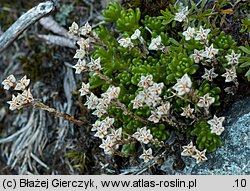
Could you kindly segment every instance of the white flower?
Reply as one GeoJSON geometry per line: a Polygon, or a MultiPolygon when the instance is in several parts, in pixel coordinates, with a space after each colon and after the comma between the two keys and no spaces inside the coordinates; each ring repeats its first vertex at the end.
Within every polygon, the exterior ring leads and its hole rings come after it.
{"type": "Polygon", "coordinates": [[[212,43],[210,47],[205,47],[205,51],[204,51],[202,56],[208,58],[208,59],[212,59],[217,53],[218,55],[218,49],[213,48],[213,44],[212,43]]]}
{"type": "Polygon", "coordinates": [[[22,104],[23,99],[22,101],[22,96],[20,93],[17,97],[14,95],[12,95],[12,100],[7,102],[10,106],[9,109],[11,110],[20,109],[22,104]]]}
{"type": "Polygon", "coordinates": [[[111,128],[114,122],[114,118],[106,117],[102,122],[102,124],[106,126],[107,128],[111,128]]]}
{"type": "Polygon", "coordinates": [[[207,159],[206,155],[205,157],[206,149],[202,151],[200,151],[196,149],[196,154],[191,156],[196,159],[196,163],[199,164],[197,163],[203,162],[207,160],[207,159]]]}
{"type": "Polygon", "coordinates": [[[153,123],[158,123],[160,120],[162,116],[161,114],[156,111],[151,110],[151,114],[149,118],[147,119],[150,121],[155,122],[153,123]]]}
{"type": "Polygon", "coordinates": [[[30,87],[28,90],[24,90],[22,94],[21,93],[22,99],[22,104],[29,103],[32,101],[33,101],[33,97],[30,91],[30,87]]]}
{"type": "Polygon", "coordinates": [[[225,73],[222,75],[221,76],[226,78],[225,81],[226,82],[233,82],[237,77],[236,71],[235,67],[233,67],[229,69],[226,69],[226,73],[225,73]]]}
{"type": "Polygon", "coordinates": [[[224,119],[225,121],[225,117],[220,117],[218,118],[215,114],[213,118],[213,119],[208,120],[207,124],[208,123],[210,125],[211,129],[216,128],[222,127],[223,125],[222,126],[224,119]]]}
{"type": "Polygon", "coordinates": [[[145,89],[138,94],[144,98],[144,100],[145,104],[150,107],[152,107],[150,106],[154,107],[159,104],[160,104],[160,103],[162,100],[160,96],[155,94],[157,93],[155,92],[154,92],[153,88],[149,87],[151,88],[143,88],[145,89]]]}
{"type": "Polygon", "coordinates": [[[143,154],[138,158],[145,160],[144,161],[145,163],[149,162],[149,161],[154,159],[154,157],[152,155],[152,150],[150,147],[148,150],[144,150],[143,154]]]}
{"type": "Polygon", "coordinates": [[[109,98],[109,96],[106,92],[100,95],[103,97],[98,100],[102,100],[100,102],[100,107],[105,108],[107,109],[112,100],[110,96],[109,98]]]}
{"type": "Polygon", "coordinates": [[[97,131],[94,136],[99,138],[102,139],[108,134],[107,129],[108,128],[104,125],[100,126],[97,130],[97,131]]]}
{"type": "Polygon", "coordinates": [[[199,63],[203,58],[203,52],[205,51],[201,50],[200,51],[196,49],[194,49],[194,54],[193,54],[189,57],[192,57],[194,59],[195,63],[199,63]]]}
{"type": "Polygon", "coordinates": [[[119,97],[120,91],[120,87],[110,86],[106,92],[106,93],[111,100],[113,99],[117,99],[119,97]]]}
{"type": "Polygon", "coordinates": [[[146,102],[146,100],[150,97],[150,93],[148,89],[149,88],[145,88],[141,91],[140,91],[138,95],[136,96],[138,96],[143,100],[146,102]]]}
{"type": "Polygon", "coordinates": [[[150,131],[150,129],[147,130],[143,132],[141,137],[140,140],[142,143],[147,144],[151,141],[152,141],[153,137],[150,131]]]}
{"type": "Polygon", "coordinates": [[[137,129],[137,132],[136,132],[131,136],[137,139],[139,141],[145,144],[148,144],[153,138],[152,134],[151,133],[149,128],[148,131],[146,127],[141,127],[143,128],[137,129]]]}
{"type": "Polygon", "coordinates": [[[145,99],[141,96],[139,95],[137,95],[134,100],[131,100],[131,102],[133,105],[133,109],[139,109],[137,108],[142,107],[145,99]]]}
{"type": "Polygon", "coordinates": [[[133,47],[134,46],[130,38],[121,38],[118,42],[120,46],[121,46],[125,48],[129,47],[133,47]]]}
{"type": "Polygon", "coordinates": [[[2,85],[4,85],[4,89],[9,90],[11,86],[12,87],[15,86],[16,79],[15,78],[13,74],[9,75],[4,81],[3,79],[2,85]]]}
{"type": "Polygon", "coordinates": [[[97,121],[96,120],[94,124],[92,124],[91,132],[92,131],[96,131],[102,126],[102,122],[98,120],[97,121]]]}
{"type": "Polygon", "coordinates": [[[90,109],[96,109],[97,106],[99,102],[99,100],[92,92],[90,96],[87,96],[87,100],[85,104],[83,105],[87,105],[87,108],[90,109]]]}
{"type": "Polygon", "coordinates": [[[153,85],[153,77],[151,74],[146,76],[141,76],[141,79],[139,83],[138,84],[139,87],[145,87],[143,88],[148,87],[152,85],[153,85]]]}
{"type": "Polygon", "coordinates": [[[177,79],[177,83],[174,85],[173,89],[177,91],[179,93],[176,93],[180,96],[181,96],[189,92],[190,92],[192,86],[192,82],[188,75],[186,73],[181,79],[177,79]]]}
{"type": "Polygon", "coordinates": [[[79,29],[81,35],[85,36],[91,32],[92,28],[87,21],[86,24],[79,29]]]}
{"type": "Polygon", "coordinates": [[[150,107],[153,106],[151,107],[155,107],[160,104],[162,100],[160,96],[158,95],[156,95],[152,92],[148,92],[151,93],[147,96],[149,97],[146,97],[145,102],[146,105],[150,107]]]}
{"type": "Polygon", "coordinates": [[[220,135],[222,135],[220,134],[224,131],[224,127],[222,126],[223,127],[211,128],[211,133],[214,133],[219,136],[220,135]]]}
{"type": "Polygon", "coordinates": [[[238,59],[240,58],[241,54],[235,54],[234,50],[231,51],[233,52],[229,55],[225,56],[227,60],[229,65],[236,64],[238,64],[238,59]]]}
{"type": "Polygon", "coordinates": [[[111,138],[109,139],[115,142],[122,140],[121,139],[122,132],[122,128],[120,128],[117,130],[111,129],[111,133],[107,136],[111,138]]]}
{"type": "Polygon", "coordinates": [[[91,56],[91,62],[89,62],[87,66],[89,71],[93,71],[100,70],[101,69],[100,58],[99,56],[95,61],[91,56]]]}
{"type": "Polygon", "coordinates": [[[88,38],[86,39],[82,39],[78,41],[77,40],[77,44],[81,47],[79,48],[82,49],[86,51],[90,46],[90,39],[88,38]]]}
{"type": "Polygon", "coordinates": [[[182,22],[186,20],[187,18],[188,13],[189,15],[188,7],[182,8],[184,7],[180,7],[180,9],[178,11],[175,15],[174,20],[179,21],[177,22],[182,22]]]}
{"type": "Polygon", "coordinates": [[[83,71],[86,70],[86,61],[84,60],[79,59],[76,65],[75,65],[72,67],[76,69],[76,72],[74,73],[79,74],[83,71]]]}
{"type": "Polygon", "coordinates": [[[110,138],[111,137],[107,137],[106,140],[102,139],[102,143],[99,147],[103,149],[104,149],[105,154],[107,154],[111,155],[113,152],[115,144],[114,143],[110,138]]]}
{"type": "Polygon", "coordinates": [[[188,118],[194,118],[193,111],[195,110],[191,108],[190,105],[190,103],[188,106],[184,108],[182,106],[183,111],[180,115],[185,117],[188,118]]]}
{"type": "Polygon", "coordinates": [[[98,104],[97,108],[101,109],[105,109],[106,110],[107,109],[109,105],[111,100],[106,98],[105,96],[104,98],[100,98],[99,100],[99,104],[98,104]]]}
{"type": "Polygon", "coordinates": [[[80,96],[88,95],[90,93],[89,88],[90,88],[90,84],[89,83],[85,84],[86,83],[82,82],[82,86],[80,90],[79,89],[80,93],[80,96]]]}
{"type": "Polygon", "coordinates": [[[110,100],[117,99],[119,97],[120,91],[120,87],[110,86],[105,93],[102,93],[101,95],[106,103],[108,104],[112,101],[110,100]]]}
{"type": "Polygon", "coordinates": [[[208,93],[206,94],[202,97],[201,96],[197,104],[199,107],[208,108],[209,108],[212,103],[214,103],[215,99],[214,97],[210,97],[208,93]]]}
{"type": "Polygon", "coordinates": [[[178,21],[179,22],[183,22],[186,18],[186,17],[183,13],[179,12],[181,13],[177,12],[175,15],[174,20],[178,21]]]}
{"type": "Polygon", "coordinates": [[[156,111],[158,115],[169,115],[170,111],[170,104],[171,103],[167,102],[162,105],[156,108],[156,111]]]}
{"type": "Polygon", "coordinates": [[[182,146],[183,150],[181,154],[181,156],[190,156],[194,155],[196,151],[196,147],[194,146],[192,141],[186,146],[182,146]]]}
{"type": "Polygon", "coordinates": [[[159,95],[161,94],[164,84],[162,83],[154,83],[152,79],[153,79],[153,75],[149,75],[145,77],[141,75],[141,79],[139,83],[138,84],[139,87],[143,87],[144,88],[142,92],[141,90],[137,96],[136,96],[134,100],[131,101],[132,104],[133,102],[133,109],[137,109],[142,106],[143,106],[144,102],[147,106],[151,107],[151,106],[155,107],[156,106],[161,102],[161,98],[159,95]]]}
{"type": "Polygon", "coordinates": [[[150,50],[157,50],[162,49],[161,42],[161,37],[160,34],[157,38],[153,38],[151,41],[151,42],[148,48],[150,50]]]}
{"type": "Polygon", "coordinates": [[[15,90],[25,90],[28,85],[29,85],[30,81],[30,79],[27,79],[26,74],[16,85],[14,89],[15,90]]]}
{"type": "Polygon", "coordinates": [[[139,39],[141,34],[141,31],[138,29],[136,29],[134,33],[131,37],[132,40],[139,39]]]}
{"type": "Polygon", "coordinates": [[[131,136],[133,137],[137,140],[139,141],[141,136],[142,136],[141,132],[137,129],[137,131],[131,136]]]}
{"type": "Polygon", "coordinates": [[[190,27],[189,26],[187,30],[183,32],[184,37],[185,35],[185,40],[187,41],[194,37],[195,32],[195,28],[190,27]]]}
{"type": "Polygon", "coordinates": [[[78,34],[79,30],[79,27],[77,23],[75,22],[73,22],[71,26],[70,28],[69,26],[69,33],[74,34],[78,34]]]}
{"type": "Polygon", "coordinates": [[[108,112],[107,111],[107,110],[101,107],[98,107],[99,106],[101,105],[98,105],[96,109],[93,113],[92,111],[92,114],[98,116],[96,117],[101,117],[108,112]]]}
{"type": "Polygon", "coordinates": [[[210,31],[210,29],[203,29],[201,25],[199,31],[196,31],[195,41],[196,40],[205,41],[206,40],[208,35],[210,31]]]}
{"type": "Polygon", "coordinates": [[[163,83],[153,83],[152,86],[151,86],[148,88],[150,93],[152,93],[154,95],[160,95],[162,91],[162,89],[164,85],[163,83]]]}
{"type": "Polygon", "coordinates": [[[214,133],[219,136],[224,131],[224,127],[222,126],[223,120],[224,122],[225,117],[222,117],[215,119],[215,115],[214,118],[210,120],[209,121],[211,132],[212,133],[214,133]]]}
{"type": "Polygon", "coordinates": [[[86,53],[85,50],[80,48],[81,49],[77,49],[76,52],[76,53],[73,58],[79,59],[83,59],[84,58],[86,53]]]}
{"type": "Polygon", "coordinates": [[[215,73],[214,72],[214,68],[213,68],[209,70],[208,71],[205,67],[205,73],[202,77],[202,78],[212,82],[214,78],[215,78],[219,75],[215,73]]]}

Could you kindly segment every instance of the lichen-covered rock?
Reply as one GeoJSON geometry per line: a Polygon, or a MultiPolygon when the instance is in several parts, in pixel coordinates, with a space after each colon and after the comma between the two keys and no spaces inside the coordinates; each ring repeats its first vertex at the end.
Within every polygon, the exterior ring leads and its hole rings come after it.
{"type": "Polygon", "coordinates": [[[213,174],[218,175],[243,175],[250,174],[250,116],[250,99],[249,97],[242,100],[235,102],[225,115],[227,116],[227,120],[225,124],[225,130],[222,136],[223,146],[217,149],[217,151],[207,155],[208,160],[204,163],[196,164],[194,159],[187,157],[182,157],[186,165],[183,171],[175,171],[172,167],[174,163],[173,157],[171,158],[162,165],[161,170],[168,174],[198,174],[209,175],[213,174]]]}
{"type": "Polygon", "coordinates": [[[231,109],[228,111],[227,116],[228,119],[225,125],[225,131],[223,137],[223,146],[213,153],[208,156],[208,161],[202,164],[196,165],[194,160],[184,161],[189,162],[183,172],[186,174],[217,174],[221,175],[224,174],[237,175],[250,174],[250,120],[250,98],[245,98],[244,100],[238,101],[232,105],[231,109]]]}

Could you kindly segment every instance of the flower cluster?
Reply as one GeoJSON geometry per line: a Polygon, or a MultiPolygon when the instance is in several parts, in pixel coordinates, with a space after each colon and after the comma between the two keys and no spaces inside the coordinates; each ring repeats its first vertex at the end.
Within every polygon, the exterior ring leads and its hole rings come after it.
{"type": "Polygon", "coordinates": [[[150,107],[154,107],[158,105],[162,102],[160,95],[162,91],[162,89],[164,85],[163,83],[157,83],[153,82],[153,76],[151,75],[147,75],[149,76],[142,76],[140,81],[138,84],[138,86],[143,88],[143,90],[139,92],[139,93],[135,98],[135,99],[130,102],[133,104],[133,109],[137,109],[141,107],[145,104],[150,107]]]}
{"type": "Polygon", "coordinates": [[[92,110],[96,110],[91,114],[98,116],[96,117],[100,117],[108,112],[106,111],[111,103],[111,101],[118,98],[120,92],[120,88],[118,87],[110,86],[106,92],[101,94],[101,98],[99,98],[89,91],[89,84],[81,83],[83,84],[81,89],[78,91],[80,91],[82,96],[85,95],[87,96],[87,100],[85,103],[88,109],[92,110]]]}
{"type": "Polygon", "coordinates": [[[71,34],[80,36],[81,35],[85,36],[89,34],[90,34],[91,30],[92,32],[92,27],[90,26],[88,22],[83,26],[79,28],[78,24],[75,22],[73,22],[71,26],[70,28],[69,26],[69,33],[71,34]]]}
{"type": "MultiPolygon", "coordinates": [[[[236,87],[238,86],[237,77],[236,69],[238,62],[239,64],[239,59],[241,55],[242,54],[236,54],[233,49],[231,53],[231,54],[226,55],[225,57],[228,62],[229,63],[227,63],[230,68],[225,68],[226,72],[222,75],[220,76],[225,77],[225,81],[226,83],[231,82],[235,82],[233,83],[237,86],[236,87]]],[[[234,88],[230,87],[227,87],[223,90],[229,94],[234,94],[234,91],[231,90],[234,88]]]]}
{"type": "MultiPolygon", "coordinates": [[[[73,22],[71,27],[69,27],[69,33],[71,34],[81,36],[79,35],[86,36],[90,35],[92,28],[89,24],[88,22],[83,26],[80,29],[77,23],[73,22]]],[[[88,51],[90,44],[89,44],[92,40],[91,38],[83,39],[81,37],[81,39],[77,41],[77,43],[80,47],[81,48],[76,50],[76,55],[75,53],[74,58],[81,59],[83,59],[88,51]]]]}
{"type": "MultiPolygon", "coordinates": [[[[221,88],[224,88],[224,84],[220,84],[221,80],[227,83],[233,82],[237,87],[237,76],[236,71],[239,63],[241,63],[245,56],[241,58],[235,42],[225,34],[218,35],[218,30],[214,28],[218,19],[214,18],[213,10],[198,12],[194,3],[189,11],[188,6],[179,5],[176,12],[171,4],[164,10],[159,11],[164,15],[159,17],[142,16],[139,9],[125,9],[117,3],[110,3],[104,13],[105,25],[100,24],[95,29],[87,23],[80,27],[74,22],[69,28],[69,32],[76,41],[77,49],[74,56],[77,62],[73,67],[77,75],[83,72],[91,72],[87,76],[89,82],[82,82],[79,96],[85,96],[86,100],[84,104],[97,119],[92,126],[93,135],[102,141],[100,146],[106,154],[118,154],[122,156],[135,153],[138,145],[142,146],[143,154],[139,157],[146,162],[154,160],[153,152],[153,146],[164,146],[170,135],[170,130],[178,131],[177,134],[185,137],[189,133],[198,145],[194,146],[192,142],[183,148],[182,156],[190,156],[196,159],[197,163],[207,160],[205,153],[215,151],[221,144],[220,136],[224,129],[222,124],[225,118],[215,116],[216,108],[220,105],[221,88]],[[208,20],[214,20],[213,24],[209,24],[208,20]],[[112,32],[107,28],[112,25],[112,32]],[[134,144],[136,140],[141,144],[134,144]],[[106,25],[109,21],[111,25],[106,25]]],[[[2,82],[6,91],[12,87],[18,91],[18,96],[13,95],[12,101],[8,101],[11,110],[18,109],[24,104],[32,102],[33,98],[28,87],[30,80],[24,77],[18,83],[12,74],[2,82]]],[[[176,140],[170,147],[175,149],[176,140]]],[[[230,86],[224,90],[230,92],[230,86]]]]}
{"type": "MultiPolygon", "coordinates": [[[[186,28],[188,29],[182,33],[185,38],[186,42],[193,38],[200,41],[201,43],[205,43],[205,50],[200,50],[194,49],[194,53],[189,57],[193,58],[195,63],[199,63],[204,60],[205,60],[205,64],[207,62],[211,62],[211,60],[215,58],[216,55],[218,55],[219,50],[213,47],[213,43],[209,46],[206,45],[208,44],[207,37],[208,35],[211,30],[209,29],[204,29],[201,25],[198,31],[194,28],[190,27],[186,28]]],[[[228,62],[228,65],[232,67],[230,68],[225,68],[226,72],[222,75],[221,76],[226,78],[224,82],[236,82],[236,78],[237,78],[235,65],[238,64],[241,54],[236,54],[233,49],[231,53],[231,54],[225,56],[228,62]]],[[[204,79],[212,82],[214,78],[215,78],[219,75],[214,72],[214,68],[209,69],[209,70],[205,68],[205,72],[203,76],[201,77],[204,79]]]]}
{"type": "MultiPolygon", "coordinates": [[[[138,127],[137,131],[131,136],[133,137],[140,142],[144,144],[149,144],[151,141],[152,143],[153,137],[151,133],[149,128],[148,130],[147,127],[143,127],[139,129],[138,127]]],[[[147,150],[144,149],[143,153],[139,158],[144,160],[145,164],[146,163],[153,160],[154,158],[152,154],[152,149],[150,148],[147,150]]]]}
{"type": "Polygon", "coordinates": [[[194,59],[195,63],[199,63],[201,61],[205,58],[208,59],[205,61],[210,62],[211,62],[212,59],[216,57],[214,56],[218,54],[218,49],[216,49],[212,46],[214,45],[212,44],[209,46],[205,46],[205,50],[199,50],[195,49],[194,52],[195,53],[190,56],[194,59]]]}
{"type": "Polygon", "coordinates": [[[206,149],[202,151],[198,151],[200,150],[196,149],[196,146],[194,146],[192,141],[186,146],[182,146],[183,150],[181,154],[183,156],[190,156],[196,159],[196,163],[198,163],[203,162],[207,160],[207,159],[206,155],[205,157],[206,149]]]}
{"type": "MultiPolygon", "coordinates": [[[[87,102],[86,100],[85,104],[89,110],[95,110],[91,113],[99,118],[108,113],[107,112],[108,108],[112,101],[117,99],[119,95],[120,91],[119,87],[110,86],[107,90],[107,91],[101,94],[101,98],[99,98],[92,93],[89,89],[90,87],[89,83],[85,84],[86,83],[82,82],[82,86],[80,90],[79,89],[81,97],[82,96],[86,96],[87,98],[87,102]]],[[[114,118],[106,117],[105,119],[101,121],[97,120],[92,126],[91,132],[92,131],[96,131],[95,135],[94,136],[99,138],[102,139],[102,143],[99,147],[103,149],[106,154],[113,154],[115,150],[119,147],[118,142],[119,141],[121,140],[122,136],[122,128],[120,128],[116,130],[113,125],[114,121],[114,118]]]]}
{"type": "Polygon", "coordinates": [[[7,102],[10,106],[10,110],[14,110],[22,108],[22,106],[29,103],[33,101],[33,97],[31,93],[30,88],[28,88],[30,81],[30,79],[27,79],[26,75],[20,80],[17,82],[15,77],[13,76],[15,75],[9,75],[2,83],[2,84],[4,87],[4,89],[9,90],[12,86],[13,89],[22,93],[18,93],[17,96],[13,95],[12,96],[12,100],[7,102]]]}
{"type": "Polygon", "coordinates": [[[79,28],[80,27],[76,24],[78,23],[73,22],[71,27],[69,27],[69,33],[74,35],[78,35],[79,37],[77,43],[79,47],[76,51],[74,58],[79,60],[78,61],[77,64],[72,67],[76,69],[76,74],[80,74],[82,72],[86,71],[90,72],[94,71],[101,70],[100,57],[96,59],[94,59],[91,57],[90,56],[90,60],[87,64],[85,57],[89,54],[90,47],[90,43],[94,43],[97,39],[97,37],[96,33],[92,32],[92,28],[89,24],[88,22],[83,26],[79,28]],[[86,37],[86,39],[82,38],[85,37],[86,37]]]}
{"type": "MultiPolygon", "coordinates": [[[[240,54],[235,54],[233,51],[231,55],[224,56],[226,57],[228,61],[228,65],[232,66],[230,67],[232,68],[225,68],[226,72],[220,76],[227,78],[225,80],[225,82],[237,82],[237,78],[236,69],[234,65],[238,63],[238,60],[240,56],[240,54]]],[[[205,51],[201,50],[194,50],[194,54],[193,54],[190,56],[194,59],[195,63],[199,63],[201,61],[205,58],[207,58],[209,59],[206,61],[210,61],[213,57],[214,58],[217,53],[218,55],[218,49],[213,49],[213,44],[209,47],[205,47],[205,51]]],[[[205,68],[205,72],[203,76],[201,77],[204,79],[212,82],[214,78],[215,78],[219,75],[214,72],[214,68],[212,68],[209,70],[205,68]]]]}
{"type": "Polygon", "coordinates": [[[216,49],[212,46],[214,45],[212,43],[211,46],[207,47],[209,46],[205,46],[205,50],[199,50],[195,49],[194,52],[195,53],[190,56],[194,59],[195,63],[198,63],[204,59],[206,59],[205,62],[211,62],[212,59],[216,57],[214,56],[218,54],[218,49],[216,49]]]}
{"type": "Polygon", "coordinates": [[[151,111],[151,114],[149,118],[147,119],[150,121],[155,122],[153,123],[157,123],[161,120],[165,121],[164,120],[164,117],[168,116],[170,113],[170,103],[166,101],[167,102],[164,102],[159,106],[155,109],[151,111]]]}
{"type": "Polygon", "coordinates": [[[100,58],[97,58],[95,61],[92,57],[91,60],[87,65],[86,60],[79,59],[76,65],[75,65],[72,67],[76,69],[76,72],[74,73],[79,74],[84,71],[90,71],[88,72],[96,71],[101,69],[100,60],[100,58]]]}
{"type": "Polygon", "coordinates": [[[115,129],[113,125],[114,121],[114,118],[106,117],[105,119],[101,121],[97,120],[92,126],[91,132],[92,131],[97,131],[94,136],[99,138],[102,139],[102,143],[99,147],[103,149],[106,154],[113,154],[115,150],[119,147],[119,141],[121,141],[122,137],[122,128],[120,128],[116,130],[115,129]]]}
{"type": "Polygon", "coordinates": [[[199,30],[196,29],[192,27],[188,27],[187,30],[182,33],[185,38],[186,41],[188,41],[192,39],[193,37],[196,40],[198,40],[202,42],[206,42],[207,38],[208,35],[211,30],[209,29],[204,29],[202,28],[204,27],[200,26],[199,30]]]}
{"type": "Polygon", "coordinates": [[[141,35],[141,31],[138,29],[134,30],[136,31],[130,36],[132,37],[122,38],[119,40],[118,41],[119,45],[125,48],[132,47],[134,47],[134,45],[132,41],[133,40],[139,39],[142,44],[144,41],[143,37],[141,35]]]}
{"type": "MultiPolygon", "coordinates": [[[[130,36],[132,37],[122,38],[119,40],[118,41],[119,45],[125,48],[129,48],[130,46],[130,48],[134,47],[134,45],[133,40],[134,40],[138,39],[143,46],[145,46],[144,40],[142,36],[141,35],[141,31],[138,29],[136,29],[134,33],[130,36]]],[[[161,37],[160,35],[155,38],[152,38],[150,45],[148,46],[148,50],[163,50],[164,48],[164,46],[161,41],[161,37]]]]}
{"type": "Polygon", "coordinates": [[[133,104],[133,109],[137,109],[146,105],[151,108],[152,108],[151,112],[151,116],[147,119],[150,121],[155,122],[153,123],[158,123],[164,116],[169,115],[170,111],[170,103],[168,102],[163,102],[162,98],[160,97],[164,84],[162,83],[157,83],[153,82],[153,78],[152,74],[147,76],[141,76],[141,80],[138,84],[139,87],[143,88],[143,90],[139,92],[135,99],[130,102],[133,104]]]}
{"type": "MultiPolygon", "coordinates": [[[[186,28],[188,29],[182,33],[185,38],[186,42],[193,38],[196,40],[200,41],[200,43],[205,44],[205,48],[204,50],[200,50],[194,49],[194,53],[189,56],[193,58],[195,63],[199,63],[202,62],[202,64],[206,65],[216,59],[215,56],[219,54],[219,50],[215,48],[213,44],[212,43],[209,47],[207,37],[211,30],[209,29],[204,29],[201,25],[198,31],[194,28],[190,27],[186,28]]],[[[236,66],[239,62],[239,57],[240,59],[241,54],[236,54],[233,49],[231,53],[231,54],[225,56],[225,57],[228,62],[228,66],[230,66],[230,68],[225,68],[226,72],[220,76],[225,77],[225,82],[234,82],[237,86],[237,81],[236,66]]],[[[214,78],[218,77],[218,74],[214,72],[215,68],[213,67],[209,69],[205,68],[205,72],[202,76],[202,78],[211,82],[212,82],[214,78]]],[[[229,89],[227,88],[224,90],[226,91],[229,89]]],[[[207,65],[209,66],[212,64],[207,65]]]]}

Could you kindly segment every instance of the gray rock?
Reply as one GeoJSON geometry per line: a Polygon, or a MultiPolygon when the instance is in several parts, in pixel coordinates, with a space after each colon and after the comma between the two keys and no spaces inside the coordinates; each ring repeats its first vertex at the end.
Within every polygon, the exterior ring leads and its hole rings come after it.
{"type": "MultiPolygon", "coordinates": [[[[250,98],[245,98],[244,100],[238,101],[232,105],[231,109],[226,113],[227,119],[225,126],[225,130],[222,136],[223,146],[213,153],[208,156],[208,161],[199,165],[195,165],[191,170],[191,174],[216,174],[220,175],[224,174],[231,175],[241,175],[250,174],[250,113],[250,98]]],[[[185,170],[184,171],[188,169],[188,165],[185,170]]]]}
{"type": "Polygon", "coordinates": [[[208,161],[198,164],[195,163],[195,160],[190,157],[182,157],[186,165],[183,171],[175,171],[169,167],[174,163],[172,158],[166,161],[161,168],[167,174],[171,173],[178,174],[188,174],[219,175],[250,175],[250,111],[250,98],[245,98],[244,100],[238,101],[232,105],[232,106],[225,115],[226,117],[226,123],[224,124],[225,130],[222,135],[223,146],[217,149],[215,153],[207,154],[208,161]]]}
{"type": "Polygon", "coordinates": [[[173,171],[173,166],[175,159],[175,157],[173,156],[171,157],[169,157],[164,163],[161,167],[160,170],[161,170],[167,174],[170,175],[174,175],[175,173],[174,169],[173,171]]]}

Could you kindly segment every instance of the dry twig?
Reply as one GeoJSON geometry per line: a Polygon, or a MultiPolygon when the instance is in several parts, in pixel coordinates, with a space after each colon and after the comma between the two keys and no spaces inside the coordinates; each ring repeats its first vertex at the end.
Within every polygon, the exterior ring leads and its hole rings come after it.
{"type": "Polygon", "coordinates": [[[72,48],[73,49],[77,49],[77,46],[75,45],[75,41],[61,36],[55,35],[39,35],[41,34],[37,35],[38,38],[46,41],[46,43],[51,44],[58,45],[64,47],[72,48]]]}
{"type": "Polygon", "coordinates": [[[3,33],[0,37],[0,53],[4,51],[23,31],[31,25],[46,15],[50,13],[54,10],[56,5],[55,4],[53,1],[47,1],[42,3],[41,3],[31,9],[24,14],[13,23],[8,29],[8,30],[3,33]]]}

